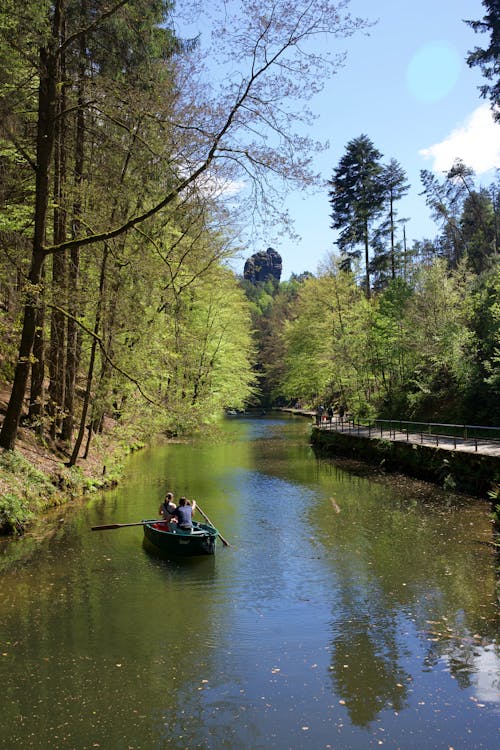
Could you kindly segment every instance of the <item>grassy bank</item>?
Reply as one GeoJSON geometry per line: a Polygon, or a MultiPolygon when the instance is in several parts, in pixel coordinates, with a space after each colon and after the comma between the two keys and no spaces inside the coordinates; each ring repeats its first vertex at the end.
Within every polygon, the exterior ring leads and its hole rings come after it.
{"type": "Polygon", "coordinates": [[[38,439],[31,430],[21,429],[15,451],[0,451],[0,534],[21,533],[38,516],[49,508],[66,503],[85,494],[116,484],[122,474],[124,461],[127,455],[140,446],[127,444],[113,429],[104,435],[95,437],[91,453],[87,459],[80,459],[76,467],[66,467],[67,456],[52,450],[50,445],[38,439]]]}

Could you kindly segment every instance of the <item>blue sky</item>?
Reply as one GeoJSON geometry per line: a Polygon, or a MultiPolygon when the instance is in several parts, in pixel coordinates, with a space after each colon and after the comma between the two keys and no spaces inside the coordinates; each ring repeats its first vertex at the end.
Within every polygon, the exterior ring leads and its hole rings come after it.
{"type": "MultiPolygon", "coordinates": [[[[349,141],[365,132],[384,156],[383,162],[395,157],[405,170],[412,188],[409,194],[400,204],[399,216],[409,218],[406,228],[408,242],[425,237],[432,238],[438,233],[421,193],[420,170],[426,168],[442,174],[454,157],[459,157],[476,169],[480,183],[488,184],[495,178],[494,166],[500,167],[500,125],[492,126],[488,104],[479,96],[478,85],[484,82],[478,69],[470,69],[465,61],[468,50],[488,39],[473,32],[461,19],[481,19],[485,13],[480,0],[354,0],[350,4],[352,14],[379,20],[368,36],[358,36],[347,41],[348,58],[345,65],[312,104],[319,117],[315,125],[317,138],[329,139],[330,147],[321,157],[320,169],[325,180],[330,178],[349,141]]],[[[305,270],[316,271],[318,265],[334,247],[335,233],[330,227],[330,208],[326,189],[311,196],[289,198],[287,204],[302,240],[296,244],[282,238],[271,244],[283,257],[283,279],[305,270]]]]}
{"type": "Polygon", "coordinates": [[[431,219],[421,191],[420,169],[429,169],[442,176],[457,156],[476,171],[478,183],[487,185],[495,179],[495,167],[500,167],[500,125],[493,125],[488,103],[480,97],[478,88],[484,81],[478,69],[470,69],[465,61],[468,51],[477,45],[486,46],[489,38],[475,33],[463,19],[481,19],[486,12],[480,0],[351,0],[348,8],[351,15],[378,22],[369,30],[369,37],[362,33],[336,43],[348,53],[345,64],[310,103],[317,118],[310,133],[316,140],[329,141],[329,147],[316,160],[316,169],[321,175],[322,184],[315,193],[297,193],[287,197],[286,206],[295,220],[295,229],[301,238],[298,242],[277,234],[250,244],[233,267],[241,273],[244,260],[252,253],[272,246],[282,255],[284,280],[292,273],[316,272],[319,264],[334,250],[336,234],[330,227],[330,209],[326,184],[351,140],[365,133],[382,154],[384,164],[394,157],[405,170],[411,186],[410,194],[399,203],[399,216],[409,218],[406,229],[409,246],[415,239],[434,238],[439,231],[431,219]]]}

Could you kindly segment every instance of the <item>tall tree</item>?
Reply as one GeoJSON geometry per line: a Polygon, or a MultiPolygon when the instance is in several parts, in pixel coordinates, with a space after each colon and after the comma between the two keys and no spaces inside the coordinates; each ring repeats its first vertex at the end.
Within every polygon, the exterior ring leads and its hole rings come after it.
{"type": "Polygon", "coordinates": [[[366,135],[362,135],[348,142],[344,155],[340,160],[329,183],[329,199],[331,207],[332,228],[340,230],[340,235],[336,242],[349,267],[351,258],[359,258],[361,251],[357,249],[360,244],[364,248],[365,290],[367,299],[371,296],[370,268],[371,227],[375,219],[379,217],[383,209],[384,201],[384,187],[382,181],[383,168],[380,160],[382,155],[366,135]]]}
{"type": "Polygon", "coordinates": [[[495,120],[500,122],[500,6],[498,0],[481,0],[486,12],[482,20],[467,20],[466,23],[473,28],[475,32],[490,34],[489,46],[485,48],[476,47],[471,51],[466,59],[470,67],[478,66],[487,82],[480,87],[481,97],[489,99],[495,120]]]}
{"type": "Polygon", "coordinates": [[[478,274],[491,265],[492,259],[498,252],[498,219],[496,208],[498,200],[497,185],[493,184],[488,191],[484,190],[476,191],[473,170],[466,166],[458,159],[441,181],[428,170],[421,170],[421,176],[426,200],[436,221],[441,224],[442,231],[436,242],[438,254],[445,258],[451,268],[457,268],[462,260],[466,258],[468,266],[478,274]]]}
{"type": "Polygon", "coordinates": [[[199,59],[176,59],[174,79],[157,87],[159,76],[152,79],[153,86],[138,85],[137,70],[158,71],[165,62],[160,44],[133,47],[128,38],[143,39],[142,18],[148,23],[154,40],[165,30],[167,3],[142,0],[116,0],[103,8],[101,3],[88,1],[91,20],[86,26],[76,23],[63,34],[61,26],[73,16],[74,4],[60,0],[42,5],[44,23],[38,46],[39,107],[37,122],[37,151],[34,238],[22,330],[13,388],[0,435],[0,447],[14,448],[31,365],[36,328],[36,315],[41,303],[42,268],[47,257],[113,241],[142,227],[148,232],[151,222],[184,200],[203,195],[214,183],[251,177],[255,189],[251,193],[266,198],[266,177],[280,175],[285,183],[296,186],[310,183],[314,177],[310,168],[310,151],[318,145],[295,131],[295,122],[310,115],[303,105],[341,61],[341,56],[325,58],[315,54],[314,38],[320,35],[347,36],[366,24],[344,13],[345,5],[323,0],[309,0],[291,5],[288,0],[222,5],[213,12],[222,14],[217,41],[220,53],[231,58],[240,77],[228,76],[221,92],[198,82],[199,59]],[[93,57],[90,72],[103,75],[86,103],[93,124],[92,163],[86,171],[93,181],[83,222],[72,216],[72,233],[59,243],[49,231],[49,202],[54,163],[54,141],[62,55],[77,54],[82,35],[86,35],[86,49],[93,57]],[[135,132],[138,157],[128,171],[130,179],[126,190],[121,179],[119,151],[121,133],[124,155],[135,132]],[[149,97],[151,107],[137,118],[136,104],[149,97]],[[288,102],[300,102],[296,112],[278,104],[285,96],[288,102]],[[146,49],[143,66],[135,66],[140,49],[146,49]],[[113,62],[116,80],[108,72],[108,60],[113,62]],[[161,19],[148,13],[150,9],[161,10],[161,19]],[[227,15],[236,10],[238,18],[230,22],[227,15]],[[104,54],[110,45],[112,55],[104,54]]]}
{"type": "MultiPolygon", "coordinates": [[[[384,211],[385,217],[381,225],[378,229],[375,250],[372,267],[379,280],[378,286],[384,286],[388,275],[393,281],[396,277],[399,265],[398,250],[398,243],[396,237],[398,225],[403,224],[406,219],[398,219],[397,203],[406,195],[410,187],[405,170],[401,166],[396,159],[392,158],[388,164],[383,166],[381,177],[384,195],[384,211]]],[[[404,255],[400,251],[400,256],[404,255]]]]}

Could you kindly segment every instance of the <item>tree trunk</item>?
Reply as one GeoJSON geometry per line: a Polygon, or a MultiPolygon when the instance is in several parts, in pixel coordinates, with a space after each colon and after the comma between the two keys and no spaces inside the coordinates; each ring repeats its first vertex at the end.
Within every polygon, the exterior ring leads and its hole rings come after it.
{"type": "Polygon", "coordinates": [[[390,202],[390,234],[391,256],[391,278],[394,280],[396,277],[395,244],[395,237],[394,214],[394,201],[393,196],[391,191],[390,202]]]}
{"type": "MultiPolygon", "coordinates": [[[[79,307],[78,292],[80,254],[79,247],[71,249],[68,272],[68,309],[70,316],[67,321],[66,360],[66,376],[64,396],[64,415],[62,424],[61,435],[62,441],[71,442],[74,426],[74,417],[76,378],[79,360],[78,340],[79,341],[77,324],[75,319],[80,311],[79,307]]],[[[84,114],[85,100],[85,80],[87,64],[87,52],[86,37],[83,33],[80,39],[80,55],[78,73],[78,106],[76,120],[75,155],[75,175],[74,179],[75,195],[73,206],[72,237],[76,239],[80,230],[80,218],[83,204],[82,199],[83,175],[85,156],[85,118],[84,114]]],[[[88,13],[86,3],[82,3],[82,20],[86,21],[88,13]]]]}
{"type": "MultiPolygon", "coordinates": [[[[74,412],[76,377],[79,362],[78,331],[76,321],[70,317],[67,322],[66,350],[66,358],[64,400],[64,415],[61,430],[61,439],[66,442],[71,441],[74,425],[74,412]]],[[[78,310],[77,296],[79,268],[79,251],[77,247],[71,251],[68,280],[69,300],[69,311],[72,316],[76,317],[78,310]]]]}
{"type": "MultiPolygon", "coordinates": [[[[34,238],[27,290],[18,360],[15,371],[13,385],[6,414],[0,434],[0,447],[10,450],[14,450],[30,371],[37,322],[37,312],[42,294],[40,286],[45,255],[43,248],[45,237],[49,191],[49,174],[53,149],[54,138],[57,68],[55,50],[43,48],[40,51],[40,72],[38,110],[37,151],[37,162],[35,192],[34,238]]],[[[60,27],[60,1],[55,8],[54,31],[60,27]]],[[[56,34],[52,39],[57,40],[60,36],[56,34]]]]}
{"type": "MultiPolygon", "coordinates": [[[[45,360],[45,337],[44,333],[45,315],[45,307],[41,301],[36,310],[35,335],[34,339],[31,372],[31,379],[30,400],[28,414],[29,422],[35,425],[38,433],[43,434],[44,392],[45,360]]],[[[44,270],[42,267],[42,283],[44,278],[44,270]]]]}
{"type": "MultiPolygon", "coordinates": [[[[65,184],[66,162],[66,87],[65,55],[61,55],[59,62],[58,78],[61,84],[58,88],[58,93],[55,140],[54,147],[54,203],[53,228],[54,244],[64,243],[66,236],[65,184]]],[[[65,375],[65,361],[66,317],[58,310],[53,309],[51,315],[51,330],[49,368],[50,377],[49,388],[51,422],[50,429],[51,438],[55,439],[61,423],[64,397],[65,375]]],[[[52,294],[54,300],[64,298],[66,287],[66,257],[64,253],[54,253],[52,260],[52,294]]],[[[60,42],[64,43],[64,33],[60,42]]]]}
{"type": "Polygon", "coordinates": [[[68,465],[70,467],[76,465],[84,435],[88,412],[92,390],[92,383],[97,345],[97,336],[100,328],[101,314],[105,283],[106,268],[109,250],[105,244],[101,268],[99,290],[99,295],[94,324],[94,336],[92,343],[87,378],[86,390],[82,407],[82,411],[79,430],[71,456],[68,465]]]}
{"type": "Polygon", "coordinates": [[[370,279],[369,258],[369,242],[368,223],[365,219],[364,235],[365,255],[365,262],[366,284],[366,295],[367,299],[370,299],[371,295],[370,279]]]}

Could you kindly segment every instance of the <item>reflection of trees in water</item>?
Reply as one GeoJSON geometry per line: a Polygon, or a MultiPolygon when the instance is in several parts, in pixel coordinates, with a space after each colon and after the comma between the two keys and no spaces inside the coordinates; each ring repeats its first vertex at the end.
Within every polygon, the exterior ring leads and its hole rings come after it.
{"type": "MultiPolygon", "coordinates": [[[[474,678],[481,670],[480,661],[487,651],[491,653],[495,663],[500,666],[500,649],[495,642],[495,633],[492,634],[492,640],[483,638],[478,635],[472,635],[458,622],[452,627],[447,623],[430,623],[432,630],[426,631],[425,636],[428,642],[427,651],[424,660],[425,667],[429,671],[442,662],[446,663],[450,673],[461,689],[466,689],[474,686],[474,678]]],[[[492,681],[496,682],[499,678],[492,675],[492,681]]]]}
{"type": "MultiPolygon", "coordinates": [[[[181,714],[183,709],[176,695],[212,675],[214,650],[205,648],[201,658],[197,650],[214,639],[211,626],[214,603],[209,588],[215,574],[213,557],[170,563],[156,556],[146,556],[148,565],[143,565],[137,531],[111,531],[107,538],[88,533],[91,523],[84,514],[59,527],[38,546],[38,554],[31,564],[11,570],[3,579],[6,597],[1,597],[0,640],[9,653],[9,662],[2,685],[5,698],[2,716],[2,735],[12,747],[29,747],[35,735],[39,747],[55,747],[58,732],[64,745],[63,726],[74,747],[97,746],[115,748],[129,745],[156,747],[158,735],[163,731],[162,713],[181,714]],[[150,714],[159,718],[149,723],[150,714]]],[[[169,744],[169,748],[199,747],[189,738],[169,744]]]]}
{"type": "MultiPolygon", "coordinates": [[[[344,701],[353,723],[362,726],[372,722],[386,707],[398,711],[406,703],[412,674],[405,674],[404,669],[415,657],[404,652],[408,632],[416,637],[425,654],[425,668],[432,671],[443,658],[460,689],[471,688],[480,672],[481,642],[472,636],[479,633],[486,645],[498,637],[498,617],[491,594],[494,589],[494,567],[477,539],[488,538],[490,523],[484,505],[445,495],[439,503],[425,494],[420,485],[405,481],[401,488],[358,480],[357,492],[339,482],[333,468],[322,472],[330,479],[331,491],[341,512],[332,514],[326,499],[322,535],[318,532],[327,549],[325,557],[333,561],[333,572],[340,588],[335,605],[336,616],[331,669],[335,690],[344,701]]],[[[311,527],[316,520],[311,513],[311,527]]]]}
{"type": "Polygon", "coordinates": [[[389,706],[399,712],[404,706],[407,690],[408,675],[403,671],[398,662],[399,657],[394,626],[387,621],[381,626],[376,627],[370,615],[362,614],[345,620],[341,628],[341,633],[334,641],[331,670],[336,693],[343,697],[353,725],[365,726],[374,720],[380,711],[389,706]]]}

